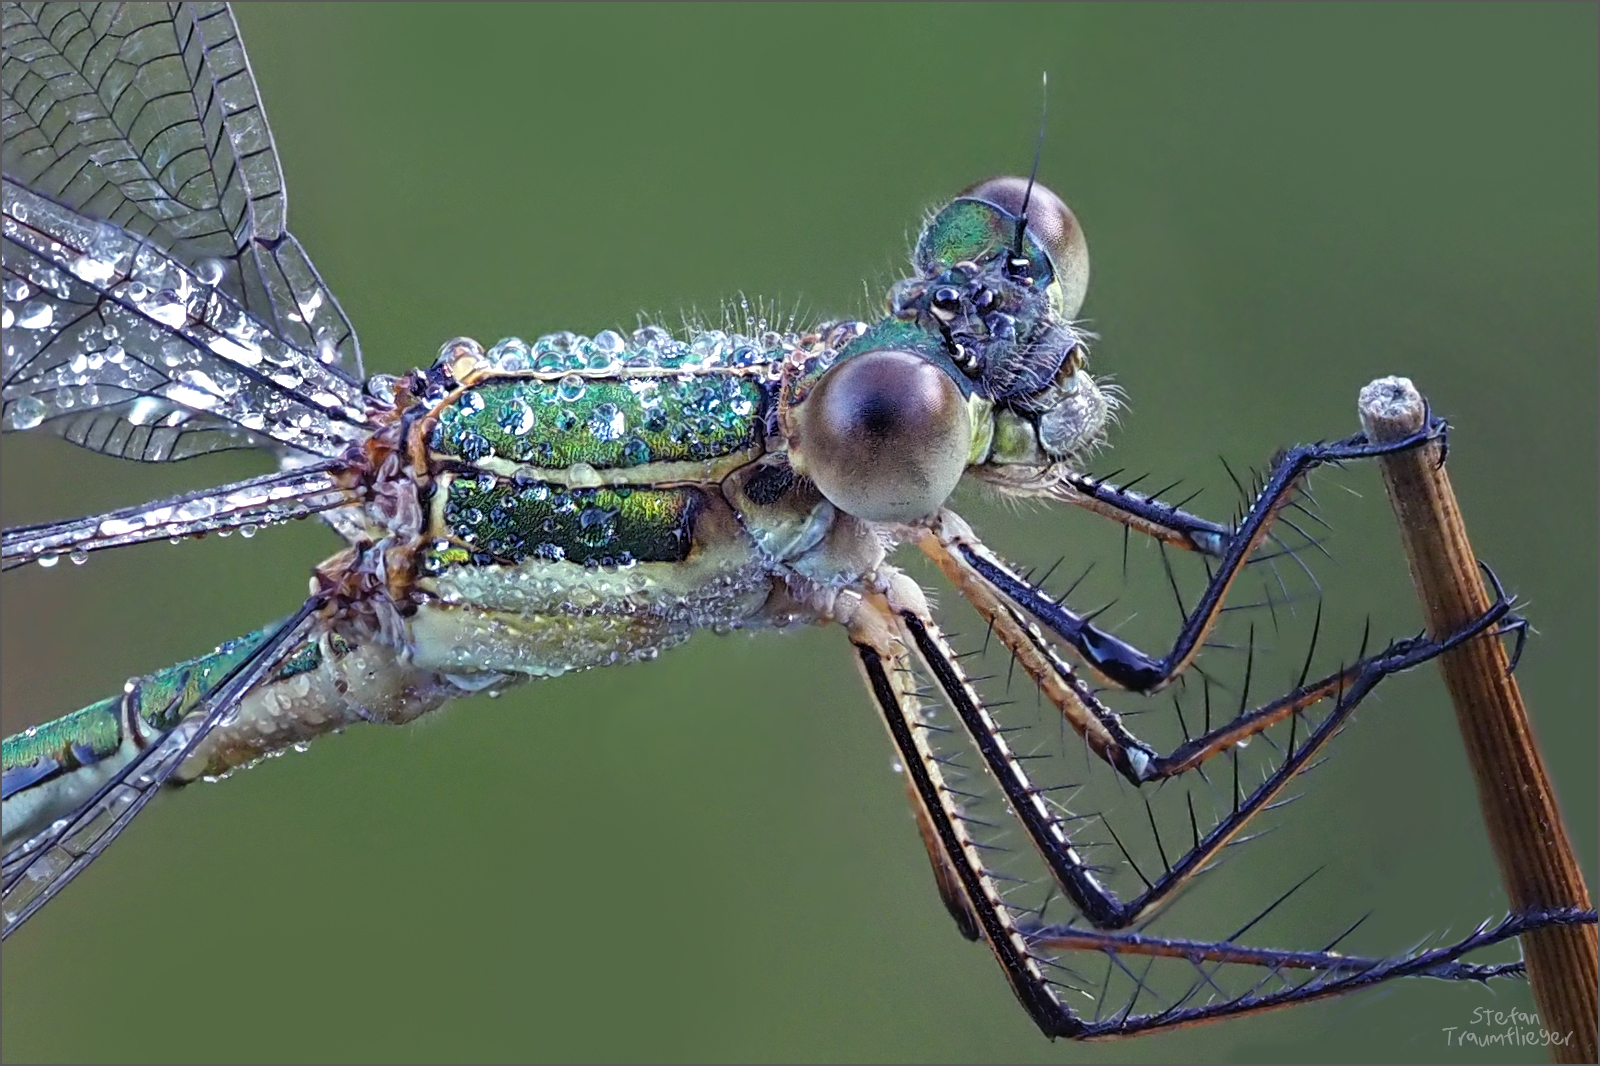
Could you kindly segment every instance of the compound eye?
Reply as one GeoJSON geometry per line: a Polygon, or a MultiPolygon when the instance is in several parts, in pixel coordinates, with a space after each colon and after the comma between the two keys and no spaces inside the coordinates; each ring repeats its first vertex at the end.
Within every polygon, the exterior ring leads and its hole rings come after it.
{"type": "Polygon", "coordinates": [[[1060,198],[1045,186],[1034,183],[1030,193],[1028,179],[1003,175],[980,182],[961,192],[959,196],[990,203],[1015,216],[1022,214],[1025,197],[1029,232],[1050,257],[1062,289],[1063,313],[1070,319],[1081,307],[1087,286],[1089,266],[1086,240],[1074,214],[1060,198]]]}
{"type": "Polygon", "coordinates": [[[912,353],[886,349],[856,356],[828,371],[798,408],[795,439],[790,441],[792,465],[811,479],[830,502],[851,515],[870,521],[911,521],[931,515],[944,503],[960,479],[972,443],[968,408],[955,384],[944,371],[912,353]]]}

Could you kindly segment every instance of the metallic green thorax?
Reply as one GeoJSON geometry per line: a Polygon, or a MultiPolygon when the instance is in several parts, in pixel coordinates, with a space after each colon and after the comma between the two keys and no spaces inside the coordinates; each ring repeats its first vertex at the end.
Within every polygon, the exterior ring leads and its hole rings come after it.
{"type": "Polygon", "coordinates": [[[694,519],[701,506],[702,494],[696,489],[573,488],[536,480],[499,478],[489,474],[445,478],[442,519],[453,540],[438,540],[423,560],[424,571],[436,572],[452,564],[517,563],[530,558],[587,565],[624,566],[637,562],[681,562],[690,550],[694,519]]]}
{"type": "Polygon", "coordinates": [[[529,561],[607,567],[683,562],[689,555],[707,490],[736,466],[759,457],[775,417],[776,369],[785,351],[736,337],[726,343],[682,345],[662,335],[630,348],[562,335],[563,343],[502,341],[482,357],[488,373],[443,406],[426,440],[436,468],[428,507],[432,540],[421,560],[422,572],[436,576],[456,566],[492,567],[529,561]],[[560,348],[570,362],[547,369],[560,348]]]}
{"type": "Polygon", "coordinates": [[[770,405],[762,384],[748,376],[729,373],[704,373],[667,376],[567,377],[557,380],[526,378],[496,381],[470,388],[442,412],[428,444],[437,455],[472,463],[491,457],[545,469],[563,469],[579,462],[599,470],[635,467],[658,462],[701,461],[740,451],[756,441],[770,405]]]}
{"type": "Polygon", "coordinates": [[[122,697],[106,699],[52,721],[5,738],[3,744],[3,766],[5,775],[24,774],[30,783],[56,771],[97,762],[116,752],[122,742],[120,709],[122,697]]]}

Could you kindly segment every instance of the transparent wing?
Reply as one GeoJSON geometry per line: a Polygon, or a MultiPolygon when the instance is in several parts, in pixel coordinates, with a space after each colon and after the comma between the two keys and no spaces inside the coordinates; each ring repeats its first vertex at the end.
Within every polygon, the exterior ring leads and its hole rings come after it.
{"type": "Polygon", "coordinates": [[[1,4],[4,171],[6,179],[5,302],[5,429],[43,425],[84,446],[132,459],[161,460],[272,441],[315,454],[329,455],[362,434],[324,422],[363,424],[359,347],[348,320],[285,225],[285,199],[278,161],[236,27],[225,5],[1,4]]]}
{"type": "Polygon", "coordinates": [[[1,940],[26,921],[104,851],[216,727],[228,718],[249,691],[270,673],[315,626],[315,613],[324,603],[321,597],[312,597],[217,686],[198,710],[157,741],[95,793],[75,814],[5,854],[0,882],[3,887],[1,940]]]}
{"type": "Polygon", "coordinates": [[[370,433],[360,386],[312,354],[290,348],[223,290],[146,241],[109,223],[95,221],[5,179],[3,186],[4,316],[3,428],[30,429],[47,422],[52,430],[83,446],[122,457],[156,461],[273,441],[305,453],[331,457],[370,433]]]}
{"type": "Polygon", "coordinates": [[[3,16],[4,171],[11,179],[95,219],[105,220],[146,238],[188,267],[212,259],[225,269],[218,286],[293,348],[320,354],[358,381],[364,376],[355,332],[286,225],[287,204],[279,161],[236,23],[223,3],[179,4],[6,4],[3,16]]]}
{"type": "Polygon", "coordinates": [[[0,571],[32,562],[54,564],[64,554],[80,562],[85,553],[153,540],[200,535],[242,528],[247,535],[256,528],[360,502],[359,490],[344,487],[348,479],[339,477],[345,466],[339,459],[311,465],[93,516],[5,529],[0,544],[0,571]]]}

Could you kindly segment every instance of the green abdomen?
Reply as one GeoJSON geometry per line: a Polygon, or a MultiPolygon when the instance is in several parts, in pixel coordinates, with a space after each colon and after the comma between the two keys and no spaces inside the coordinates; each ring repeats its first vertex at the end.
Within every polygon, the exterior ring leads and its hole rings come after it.
{"type": "MultiPolygon", "coordinates": [[[[124,693],[9,737],[3,740],[4,842],[7,848],[71,811],[149,745],[198,708],[205,695],[271,634],[272,626],[220,645],[215,651],[130,681],[124,693]]],[[[316,667],[318,654],[316,644],[307,644],[276,673],[279,679],[316,667]]]]}

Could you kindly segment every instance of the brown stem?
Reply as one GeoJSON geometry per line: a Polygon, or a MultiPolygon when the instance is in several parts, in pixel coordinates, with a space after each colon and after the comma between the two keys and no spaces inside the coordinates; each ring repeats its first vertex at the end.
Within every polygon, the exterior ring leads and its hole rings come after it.
{"type": "MultiPolygon", "coordinates": [[[[1488,633],[1442,655],[1438,661],[1454,705],[1490,840],[1513,910],[1567,906],[1591,908],[1589,894],[1573,852],[1501,638],[1488,633]]],[[[1490,607],[1437,441],[1379,460],[1431,636],[1438,640],[1460,629],[1490,607]]],[[[1521,937],[1530,981],[1546,1030],[1571,1037],[1550,1047],[1557,1062],[1596,1062],[1600,990],[1596,926],[1543,927],[1521,937]]],[[[1391,377],[1374,381],[1361,391],[1359,409],[1365,433],[1375,443],[1397,440],[1419,431],[1426,416],[1426,402],[1407,378],[1391,377]]]]}

